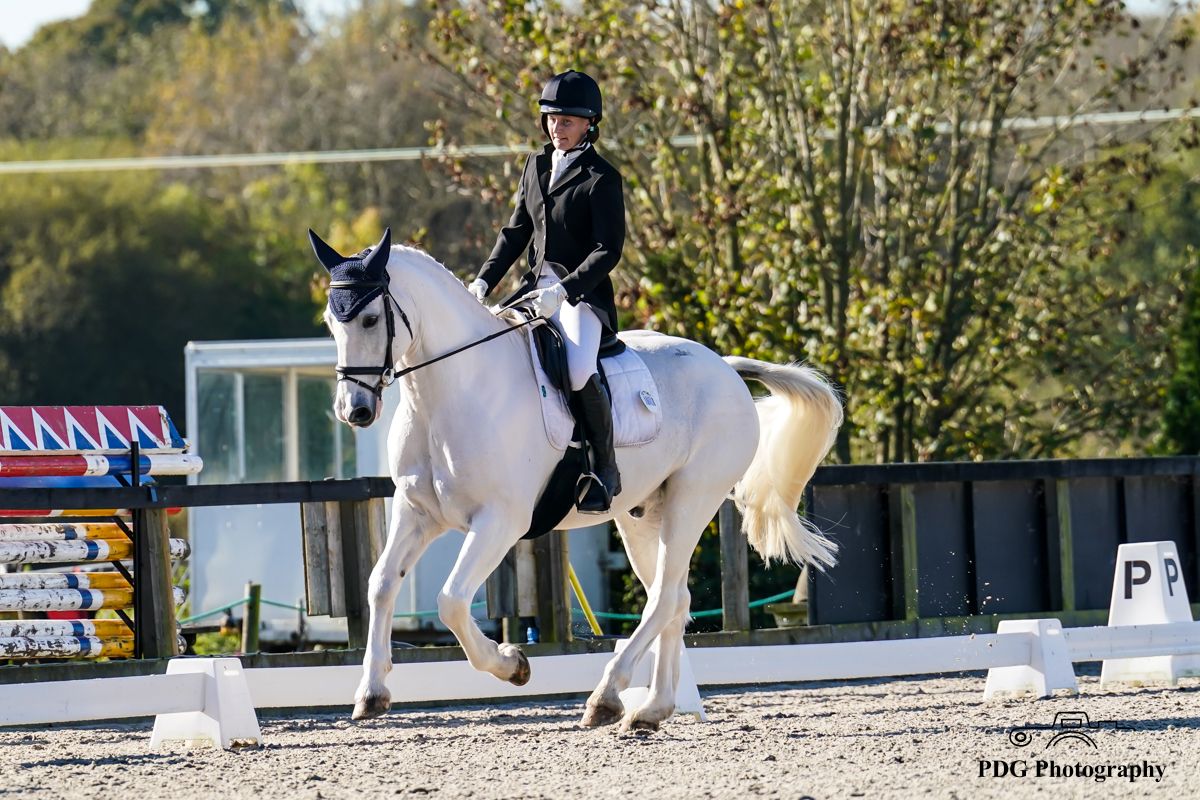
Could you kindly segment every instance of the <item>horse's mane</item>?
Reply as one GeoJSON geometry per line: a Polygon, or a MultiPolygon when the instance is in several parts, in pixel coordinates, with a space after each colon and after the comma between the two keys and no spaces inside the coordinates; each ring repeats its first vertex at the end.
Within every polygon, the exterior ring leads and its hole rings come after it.
{"type": "Polygon", "coordinates": [[[443,264],[424,250],[403,244],[394,244],[391,248],[388,264],[389,273],[393,275],[402,287],[406,271],[409,274],[417,274],[424,278],[429,278],[431,283],[445,290],[447,295],[451,297],[456,295],[465,302],[460,305],[471,310],[463,313],[481,314],[480,319],[496,320],[494,316],[469,293],[462,281],[443,264]]]}

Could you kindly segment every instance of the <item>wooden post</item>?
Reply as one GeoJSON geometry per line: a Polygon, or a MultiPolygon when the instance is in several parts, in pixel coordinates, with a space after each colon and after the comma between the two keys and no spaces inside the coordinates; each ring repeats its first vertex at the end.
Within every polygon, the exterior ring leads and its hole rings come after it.
{"type": "Polygon", "coordinates": [[[174,599],[166,509],[136,509],[133,514],[134,532],[134,551],[136,654],[137,658],[167,658],[178,654],[176,610],[174,599]]]}
{"type": "Polygon", "coordinates": [[[1070,612],[1076,610],[1076,596],[1071,499],[1071,485],[1069,479],[1056,480],[1056,489],[1059,532],[1062,610],[1070,612]]]}
{"type": "Polygon", "coordinates": [[[244,608],[241,641],[241,650],[243,654],[250,654],[257,653],[259,649],[259,638],[261,613],[261,585],[252,581],[246,584],[246,596],[248,601],[244,608]]]}
{"type": "Polygon", "coordinates": [[[920,580],[918,554],[918,535],[916,519],[916,509],[915,490],[913,485],[905,484],[900,487],[901,517],[901,541],[903,564],[903,579],[905,619],[916,620],[920,618],[920,580]]]}
{"type": "MultiPolygon", "coordinates": [[[[516,552],[516,581],[517,617],[537,617],[537,592],[536,563],[533,540],[522,539],[518,541],[514,548],[516,552]]],[[[521,640],[524,641],[525,630],[521,630],[521,640]]]]}
{"type": "Polygon", "coordinates": [[[346,585],[346,628],[347,644],[351,650],[365,649],[367,645],[367,633],[370,622],[367,607],[367,580],[371,573],[362,568],[362,559],[358,557],[362,546],[366,546],[366,531],[359,529],[356,507],[361,504],[351,501],[337,504],[342,533],[342,577],[346,585]]]}
{"type": "Polygon", "coordinates": [[[324,503],[326,517],[327,537],[326,541],[330,606],[330,616],[335,618],[346,617],[346,594],[344,561],[346,552],[351,552],[343,542],[341,508],[341,503],[332,501],[324,503]]]}
{"type": "Polygon", "coordinates": [[[365,501],[317,502],[301,504],[307,606],[309,615],[326,614],[347,619],[348,643],[351,649],[365,649],[369,627],[369,607],[367,596],[369,576],[385,545],[386,531],[386,508],[384,498],[372,498],[365,501]]]}
{"type": "Polygon", "coordinates": [[[301,503],[302,537],[307,611],[308,615],[328,615],[332,613],[330,585],[329,530],[326,503],[321,502],[301,503]]]}
{"type": "Polygon", "coordinates": [[[505,642],[518,642],[522,639],[512,637],[519,626],[513,627],[518,616],[517,609],[517,549],[512,547],[500,564],[487,579],[485,586],[486,590],[487,612],[489,619],[501,620],[502,637],[505,642]]]}
{"type": "Polygon", "coordinates": [[[568,562],[568,546],[565,532],[556,530],[536,539],[533,546],[536,565],[537,597],[539,636],[541,642],[567,642],[571,640],[571,611],[568,594],[567,566],[568,562]]]}
{"type": "Polygon", "coordinates": [[[732,501],[726,500],[718,511],[718,524],[721,555],[721,579],[723,622],[723,631],[738,632],[750,630],[750,620],[748,574],[748,550],[747,537],[741,527],[741,519],[732,501]]]}
{"type": "Polygon", "coordinates": [[[343,574],[345,593],[345,609],[348,633],[348,646],[352,649],[362,649],[366,647],[369,629],[369,608],[367,598],[368,582],[371,570],[378,555],[376,548],[382,541],[382,531],[376,529],[381,525],[383,498],[377,498],[367,501],[350,501],[338,503],[341,534],[343,574]]]}
{"type": "MultiPolygon", "coordinates": [[[[1194,473],[1183,479],[1190,483],[1190,490],[1192,505],[1192,512],[1191,516],[1193,552],[1200,552],[1200,475],[1194,473]]],[[[1194,575],[1195,579],[1200,583],[1200,558],[1197,557],[1194,575]]],[[[1193,598],[1193,606],[1197,602],[1193,598]]]]}

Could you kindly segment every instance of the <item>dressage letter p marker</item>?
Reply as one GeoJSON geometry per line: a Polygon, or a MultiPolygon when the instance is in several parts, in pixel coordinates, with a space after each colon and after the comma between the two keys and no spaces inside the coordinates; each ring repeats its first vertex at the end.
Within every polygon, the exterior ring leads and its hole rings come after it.
{"type": "Polygon", "coordinates": [[[1170,558],[1164,558],[1164,567],[1167,580],[1167,585],[1170,596],[1174,596],[1173,585],[1179,578],[1179,571],[1176,562],[1170,558]]]}
{"type": "Polygon", "coordinates": [[[1140,585],[1148,582],[1151,575],[1151,568],[1149,562],[1142,560],[1130,560],[1125,563],[1125,599],[1132,599],[1132,589],[1134,585],[1140,585]],[[1135,567],[1144,571],[1139,578],[1133,578],[1133,571],[1135,567]]]}

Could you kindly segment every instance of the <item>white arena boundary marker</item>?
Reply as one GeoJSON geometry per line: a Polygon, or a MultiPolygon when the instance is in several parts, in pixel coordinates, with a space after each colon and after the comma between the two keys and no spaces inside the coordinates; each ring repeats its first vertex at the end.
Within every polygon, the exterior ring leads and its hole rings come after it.
{"type": "MultiPolygon", "coordinates": [[[[698,686],[714,686],[854,679],[1015,668],[1028,680],[998,680],[994,691],[1028,691],[1041,697],[1059,688],[1074,689],[1072,662],[1200,653],[1200,622],[1062,629],[1057,620],[1040,620],[1027,629],[991,634],[870,642],[767,646],[694,648],[686,651],[698,686]]],[[[353,694],[361,675],[360,666],[242,669],[236,659],[174,659],[167,675],[0,686],[0,725],[38,724],[159,715],[153,744],[179,739],[218,742],[223,746],[259,739],[253,708],[351,707],[353,694]]],[[[466,661],[396,664],[386,680],[396,703],[518,699],[524,697],[586,694],[598,683],[611,653],[532,657],[532,680],[519,688],[472,669],[466,661]]],[[[648,683],[650,660],[645,658],[635,672],[637,683],[648,683]]]]}
{"type": "Polygon", "coordinates": [[[258,745],[261,741],[261,734],[246,683],[246,672],[237,658],[171,659],[166,674],[10,685],[0,686],[0,724],[9,725],[63,723],[151,716],[157,717],[150,745],[157,747],[166,741],[183,740],[192,743],[205,743],[228,748],[237,745],[258,745]]]}
{"type": "MultiPolygon", "coordinates": [[[[703,714],[688,699],[685,664],[689,664],[697,686],[723,686],[856,679],[1019,668],[1027,681],[1009,679],[984,694],[987,698],[999,692],[1028,692],[1044,697],[1058,689],[1076,689],[1071,663],[1115,658],[1200,653],[1200,622],[1062,629],[1058,619],[1013,622],[1015,629],[993,634],[847,643],[695,648],[685,649],[676,709],[683,713],[703,714]],[[1037,682],[1037,674],[1051,678],[1037,682]]],[[[597,685],[612,653],[530,658],[532,678],[519,688],[473,669],[465,660],[396,664],[386,679],[394,703],[421,703],[587,694],[597,685]]],[[[256,708],[350,706],[362,673],[359,665],[326,667],[247,669],[245,675],[256,708]]],[[[631,688],[648,686],[652,660],[645,657],[635,670],[631,688]]]]}
{"type": "MultiPolygon", "coordinates": [[[[520,687],[498,681],[494,676],[475,670],[465,660],[396,664],[385,680],[394,703],[420,703],[532,697],[589,693],[600,681],[613,653],[534,657],[530,659],[532,677],[528,683],[520,687]]],[[[261,708],[280,708],[310,706],[352,706],[354,693],[362,676],[361,666],[347,666],[253,669],[245,670],[254,706],[261,708]]],[[[680,679],[676,694],[677,713],[694,714],[703,721],[705,717],[689,658],[703,651],[681,647],[680,679]]],[[[656,642],[634,668],[630,688],[621,693],[626,704],[640,703],[648,692],[656,642]]],[[[627,640],[617,642],[618,652],[627,640]]]]}
{"type": "MultiPolygon", "coordinates": [[[[1108,623],[1110,627],[1188,622],[1193,620],[1180,560],[1175,543],[1169,541],[1123,544],[1118,547],[1108,623]]],[[[1105,660],[1102,668],[1101,686],[1120,682],[1176,684],[1179,677],[1200,674],[1200,659],[1190,656],[1160,654],[1149,657],[1105,660]]]]}

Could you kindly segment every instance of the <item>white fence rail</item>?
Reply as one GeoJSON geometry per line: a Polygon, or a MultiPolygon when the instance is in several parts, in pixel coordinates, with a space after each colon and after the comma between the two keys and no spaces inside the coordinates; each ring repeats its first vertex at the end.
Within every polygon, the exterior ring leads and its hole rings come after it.
{"type": "MultiPolygon", "coordinates": [[[[1057,689],[1076,689],[1072,662],[1151,657],[1174,657],[1200,653],[1200,622],[1062,629],[1056,619],[1001,623],[1001,633],[875,642],[773,646],[699,648],[685,651],[696,685],[709,686],[869,678],[989,670],[986,697],[1002,691],[1028,691],[1041,697],[1057,689]]],[[[236,659],[174,659],[165,675],[0,686],[0,725],[38,724],[158,715],[152,745],[171,739],[207,739],[226,747],[239,742],[258,742],[259,734],[254,708],[350,706],[362,670],[357,666],[257,669],[243,670],[236,659]]],[[[531,658],[532,680],[519,688],[472,669],[466,661],[397,664],[387,678],[395,703],[457,701],[589,693],[599,681],[611,653],[531,658]]],[[[634,686],[647,685],[651,663],[645,658],[634,675],[634,686]]]]}

